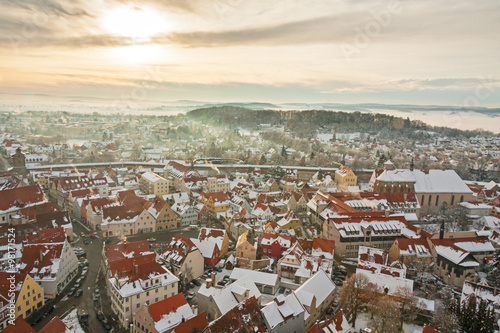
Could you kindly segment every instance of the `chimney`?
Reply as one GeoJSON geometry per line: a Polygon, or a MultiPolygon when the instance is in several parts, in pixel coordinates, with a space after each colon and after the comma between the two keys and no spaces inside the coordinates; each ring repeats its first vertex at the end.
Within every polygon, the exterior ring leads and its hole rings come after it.
{"type": "Polygon", "coordinates": [[[385,211],[385,217],[389,217],[390,212],[387,208],[385,211]]]}
{"type": "Polygon", "coordinates": [[[206,287],[207,289],[211,287],[212,285],[212,280],[213,279],[210,278],[206,279],[206,287]]]}
{"type": "Polygon", "coordinates": [[[134,258],[133,264],[136,276],[137,274],[138,276],[138,266],[135,259],[134,258]]]}
{"type": "Polygon", "coordinates": [[[213,271],[211,274],[211,279],[214,285],[215,285],[216,281],[216,275],[213,271]]]}
{"type": "Polygon", "coordinates": [[[40,248],[39,253],[40,257],[39,255],[39,259],[40,263],[43,259],[43,252],[40,248]]]}
{"type": "Polygon", "coordinates": [[[410,165],[410,171],[413,171],[414,169],[414,161],[413,157],[412,157],[410,165]]]}
{"type": "Polygon", "coordinates": [[[441,241],[444,237],[444,219],[442,219],[440,230],[440,234],[439,239],[441,239],[441,241]]]}

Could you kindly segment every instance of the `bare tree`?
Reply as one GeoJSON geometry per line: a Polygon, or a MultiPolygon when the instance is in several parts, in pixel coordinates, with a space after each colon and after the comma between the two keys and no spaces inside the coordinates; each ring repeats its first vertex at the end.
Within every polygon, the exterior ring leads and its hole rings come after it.
{"type": "Polygon", "coordinates": [[[399,287],[396,291],[394,296],[398,299],[400,314],[401,314],[400,329],[403,329],[403,321],[409,322],[413,322],[416,318],[420,310],[419,306],[421,302],[415,295],[413,291],[408,287],[399,287]]]}
{"type": "Polygon", "coordinates": [[[397,333],[399,330],[399,324],[401,320],[401,314],[400,309],[398,305],[391,297],[387,296],[382,296],[378,301],[373,303],[373,309],[374,315],[371,323],[376,332],[393,333],[397,333]]]}
{"type": "Polygon", "coordinates": [[[340,292],[339,299],[339,304],[345,313],[348,319],[351,320],[353,327],[355,325],[359,309],[370,302],[376,294],[374,285],[370,283],[366,275],[362,274],[354,274],[345,281],[340,292]]]}

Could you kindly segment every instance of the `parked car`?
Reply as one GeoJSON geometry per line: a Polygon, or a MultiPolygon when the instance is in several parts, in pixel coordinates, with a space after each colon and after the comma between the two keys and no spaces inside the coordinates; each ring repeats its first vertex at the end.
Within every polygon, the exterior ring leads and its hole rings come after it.
{"type": "Polygon", "coordinates": [[[187,301],[189,301],[194,298],[194,294],[193,296],[189,295],[187,295],[186,298],[187,301]]]}
{"type": "Polygon", "coordinates": [[[94,295],[97,297],[100,297],[100,289],[95,289],[94,291],[94,295]]]}
{"type": "Polygon", "coordinates": [[[55,306],[50,306],[52,307],[49,307],[46,313],[46,314],[50,314],[55,310],[55,306]]]}
{"type": "Polygon", "coordinates": [[[195,279],[196,280],[193,280],[190,282],[197,286],[201,286],[201,282],[195,279]]]}
{"type": "Polygon", "coordinates": [[[82,295],[83,291],[82,289],[78,289],[75,294],[75,297],[78,297],[82,295]]]}
{"type": "Polygon", "coordinates": [[[155,242],[156,240],[156,238],[150,238],[146,240],[148,240],[148,242],[155,242]]]}
{"type": "Polygon", "coordinates": [[[88,238],[84,238],[84,244],[89,244],[90,242],[88,238]]]}
{"type": "Polygon", "coordinates": [[[96,315],[97,315],[97,319],[100,321],[106,320],[105,319],[105,317],[102,312],[98,311],[96,315]]]}
{"type": "Polygon", "coordinates": [[[80,283],[75,283],[73,287],[75,288],[79,288],[80,287],[80,283]]]}
{"type": "Polygon", "coordinates": [[[217,284],[217,285],[222,286],[224,286],[228,283],[226,281],[222,280],[223,281],[219,281],[217,284]]]}
{"type": "Polygon", "coordinates": [[[69,291],[67,295],[70,296],[72,296],[75,292],[76,288],[74,287],[72,287],[69,291]]]}
{"type": "Polygon", "coordinates": [[[111,330],[112,328],[112,327],[109,322],[108,322],[105,318],[102,322],[103,327],[107,330],[111,330]]]}

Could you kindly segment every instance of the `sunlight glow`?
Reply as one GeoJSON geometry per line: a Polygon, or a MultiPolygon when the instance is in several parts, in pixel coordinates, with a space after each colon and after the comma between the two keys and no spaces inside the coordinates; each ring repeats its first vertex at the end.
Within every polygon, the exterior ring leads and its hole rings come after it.
{"type": "Polygon", "coordinates": [[[166,56],[166,51],[164,47],[159,45],[135,45],[131,46],[117,47],[109,49],[110,55],[113,59],[132,64],[144,64],[164,61],[166,56]]]}
{"type": "Polygon", "coordinates": [[[157,34],[168,31],[168,25],[165,18],[158,14],[158,12],[150,8],[126,7],[120,7],[113,10],[104,18],[103,27],[111,33],[117,35],[141,39],[146,39],[157,34]]]}

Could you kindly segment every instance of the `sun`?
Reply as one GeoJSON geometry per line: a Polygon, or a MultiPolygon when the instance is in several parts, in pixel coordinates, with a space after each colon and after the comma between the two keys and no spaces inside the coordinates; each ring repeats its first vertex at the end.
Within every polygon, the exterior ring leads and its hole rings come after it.
{"type": "Polygon", "coordinates": [[[120,7],[110,11],[104,18],[103,27],[111,34],[139,39],[147,39],[155,35],[168,31],[168,25],[166,19],[156,11],[150,8],[128,7],[120,7]]]}

